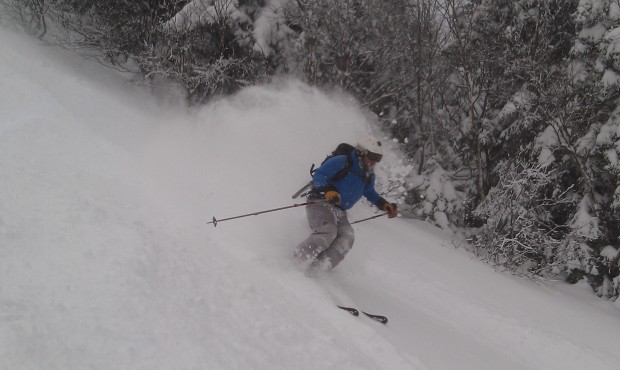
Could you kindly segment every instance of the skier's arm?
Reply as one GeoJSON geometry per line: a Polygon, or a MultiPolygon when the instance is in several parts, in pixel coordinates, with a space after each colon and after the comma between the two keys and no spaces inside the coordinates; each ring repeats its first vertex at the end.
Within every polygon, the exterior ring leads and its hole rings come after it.
{"type": "Polygon", "coordinates": [[[375,177],[373,176],[369,184],[365,190],[364,195],[368,201],[375,205],[378,209],[384,210],[386,204],[390,203],[377,193],[374,186],[375,181],[375,177]]]}
{"type": "Polygon", "coordinates": [[[371,181],[364,194],[365,197],[372,203],[380,209],[386,211],[389,218],[397,217],[398,213],[397,205],[394,203],[390,203],[384,198],[379,195],[374,188],[374,176],[371,181]]]}

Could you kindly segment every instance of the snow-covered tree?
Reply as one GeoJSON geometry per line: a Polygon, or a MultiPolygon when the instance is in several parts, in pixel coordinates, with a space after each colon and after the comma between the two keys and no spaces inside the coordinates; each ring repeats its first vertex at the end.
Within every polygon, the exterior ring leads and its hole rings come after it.
{"type": "Polygon", "coordinates": [[[554,193],[552,176],[543,165],[506,160],[500,164],[502,176],[473,214],[480,224],[480,229],[471,240],[476,254],[489,261],[506,269],[529,276],[556,270],[560,271],[559,265],[567,261],[557,261],[557,252],[562,246],[562,234],[548,210],[553,207],[561,207],[566,201],[561,194],[554,193]]]}
{"type": "Polygon", "coordinates": [[[607,296],[618,296],[620,289],[618,262],[620,246],[618,220],[620,216],[620,173],[617,159],[620,152],[620,102],[618,98],[620,89],[620,4],[617,0],[580,0],[574,16],[579,28],[579,32],[573,48],[570,69],[573,79],[581,84],[592,86],[594,93],[599,100],[605,103],[604,108],[597,110],[597,116],[589,133],[584,138],[582,147],[590,152],[592,159],[592,165],[596,170],[593,183],[594,189],[593,195],[582,208],[581,219],[576,224],[592,225],[599,232],[594,252],[598,262],[596,272],[599,294],[607,296]]]}
{"type": "Polygon", "coordinates": [[[40,39],[47,33],[47,28],[46,15],[52,6],[49,2],[42,0],[0,0],[0,9],[3,15],[0,15],[0,20],[4,17],[8,17],[15,23],[20,25],[27,32],[31,34],[37,34],[40,39]]]}

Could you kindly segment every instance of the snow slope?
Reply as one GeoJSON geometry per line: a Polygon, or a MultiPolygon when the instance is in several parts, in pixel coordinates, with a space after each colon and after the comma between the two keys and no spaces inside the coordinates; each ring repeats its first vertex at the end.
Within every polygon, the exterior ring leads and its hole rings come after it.
{"type": "MultiPolygon", "coordinates": [[[[308,180],[309,163],[319,163],[338,142],[354,140],[371,129],[362,112],[345,96],[323,93],[293,80],[250,89],[197,110],[164,104],[126,83],[123,76],[0,27],[0,231],[0,369],[616,369],[620,361],[615,341],[620,330],[619,305],[599,300],[583,286],[543,286],[502,274],[453,247],[451,235],[421,221],[380,219],[357,224],[354,250],[328,279],[331,295],[321,284],[301,273],[289,257],[291,249],[308,234],[304,211],[298,208],[225,222],[215,227],[205,224],[214,216],[221,218],[292,204],[290,195],[308,180]],[[331,294],[346,302],[390,317],[388,326],[335,309],[331,294]]],[[[370,216],[375,212],[368,204],[358,204],[350,213],[351,221],[370,216]]],[[[382,166],[398,166],[394,153],[388,153],[382,166]]]]}

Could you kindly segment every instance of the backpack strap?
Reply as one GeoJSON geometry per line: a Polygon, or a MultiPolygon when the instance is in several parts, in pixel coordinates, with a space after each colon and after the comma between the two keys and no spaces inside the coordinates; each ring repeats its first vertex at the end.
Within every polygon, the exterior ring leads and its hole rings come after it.
{"type": "MultiPolygon", "coordinates": [[[[328,180],[338,180],[344,178],[352,167],[353,165],[353,160],[351,156],[351,153],[347,154],[346,153],[347,160],[346,165],[333,176],[328,180]]],[[[313,163],[310,169],[310,176],[312,177],[316,171],[315,164],[313,163]]],[[[322,163],[321,165],[327,161],[327,160],[332,158],[335,156],[328,156],[322,163]]],[[[346,154],[342,154],[340,155],[344,155],[346,154]]]]}
{"type": "Polygon", "coordinates": [[[347,161],[345,166],[333,176],[329,179],[331,181],[335,180],[339,180],[345,177],[353,166],[353,160],[350,153],[347,156],[347,161]]]}

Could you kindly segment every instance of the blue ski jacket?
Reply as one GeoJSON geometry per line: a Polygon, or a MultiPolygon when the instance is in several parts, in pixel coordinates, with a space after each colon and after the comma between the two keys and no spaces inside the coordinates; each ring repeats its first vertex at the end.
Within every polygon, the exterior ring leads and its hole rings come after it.
{"type": "Polygon", "coordinates": [[[315,170],[312,180],[315,189],[320,192],[324,192],[330,190],[336,190],[340,195],[340,203],[339,207],[344,210],[350,209],[363,196],[367,198],[371,203],[380,208],[387,202],[376,191],[374,187],[375,181],[375,175],[362,170],[361,163],[355,150],[350,154],[352,159],[352,163],[346,175],[340,179],[331,180],[338,172],[348,165],[348,159],[346,155],[335,156],[329,159],[315,170]]]}

